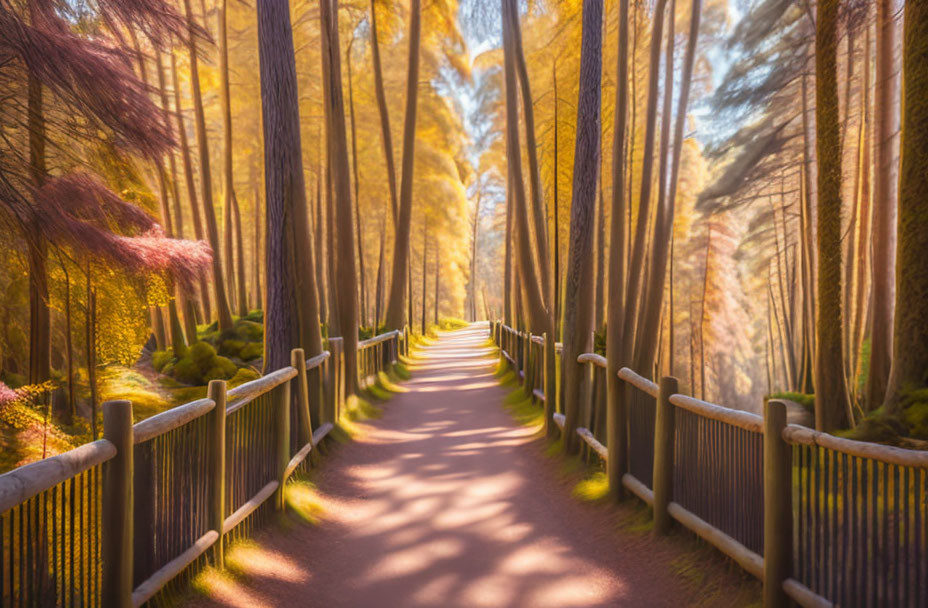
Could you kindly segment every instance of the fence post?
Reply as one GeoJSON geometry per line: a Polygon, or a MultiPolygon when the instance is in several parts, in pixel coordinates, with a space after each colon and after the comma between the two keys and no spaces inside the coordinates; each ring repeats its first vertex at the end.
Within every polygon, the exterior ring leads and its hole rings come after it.
{"type": "Polygon", "coordinates": [[[223,531],[225,516],[226,464],[226,382],[222,380],[213,380],[209,383],[207,396],[215,402],[214,408],[207,414],[209,459],[208,466],[209,485],[208,526],[218,533],[219,537],[214,546],[214,558],[216,567],[222,569],[224,564],[224,546],[223,531]]]}
{"type": "Polygon", "coordinates": [[[669,400],[670,396],[678,391],[678,380],[673,377],[661,377],[655,414],[654,449],[653,480],[652,478],[654,530],[655,535],[663,535],[669,532],[671,523],[667,508],[672,498],[674,453],[674,407],[669,400]]]}
{"type": "Polygon", "coordinates": [[[102,506],[102,520],[107,524],[103,526],[101,551],[103,560],[102,603],[103,608],[128,608],[132,606],[133,574],[133,463],[134,442],[131,402],[126,400],[106,401],[103,406],[104,437],[116,447],[117,455],[104,466],[102,506]]]}
{"type": "Polygon", "coordinates": [[[792,542],[792,467],[790,446],[783,438],[782,433],[787,423],[786,406],[781,400],[768,400],[764,412],[764,561],[763,606],[768,607],[786,606],[789,602],[783,588],[783,582],[791,576],[792,542]]]}
{"type": "Polygon", "coordinates": [[[294,381],[297,388],[296,402],[298,426],[298,444],[297,449],[301,449],[312,441],[312,432],[311,417],[309,409],[309,387],[305,353],[301,347],[291,350],[291,366],[297,370],[298,374],[294,381]]]}
{"type": "Polygon", "coordinates": [[[285,487],[286,480],[285,474],[290,458],[290,404],[291,400],[290,383],[288,382],[279,386],[280,393],[275,404],[275,430],[277,475],[279,482],[275,495],[275,507],[279,510],[284,509],[285,487]]]}
{"type": "Polygon", "coordinates": [[[628,441],[627,429],[628,423],[624,381],[618,377],[618,369],[613,373],[611,367],[607,367],[607,442],[608,458],[606,467],[609,487],[612,496],[617,500],[624,498],[625,494],[622,478],[627,469],[628,441]]]}

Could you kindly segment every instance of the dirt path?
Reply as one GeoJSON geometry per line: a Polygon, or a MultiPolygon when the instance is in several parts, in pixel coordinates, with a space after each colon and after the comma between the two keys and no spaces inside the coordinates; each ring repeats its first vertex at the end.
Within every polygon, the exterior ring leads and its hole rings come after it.
{"type": "Polygon", "coordinates": [[[642,534],[619,531],[605,510],[578,503],[557,479],[551,461],[532,448],[534,430],[516,426],[501,406],[505,393],[493,376],[495,359],[486,344],[486,324],[448,334],[421,353],[422,363],[413,367],[413,378],[405,384],[409,391],[395,396],[359,440],[339,449],[325,462],[318,486],[325,505],[324,521],[319,526],[270,531],[259,539],[262,548],[244,580],[214,588],[212,597],[196,599],[198,606],[234,606],[465,607],[682,606],[693,603],[692,592],[669,565],[677,551],[642,534]]]}

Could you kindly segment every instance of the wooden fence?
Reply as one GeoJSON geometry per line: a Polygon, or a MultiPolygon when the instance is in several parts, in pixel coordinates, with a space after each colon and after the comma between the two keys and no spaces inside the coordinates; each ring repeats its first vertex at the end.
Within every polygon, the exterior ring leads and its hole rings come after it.
{"type": "MultiPolygon", "coordinates": [[[[301,348],[293,351],[291,365],[227,391],[225,380],[210,381],[207,397],[172,409],[133,425],[132,405],[128,400],[103,403],[104,438],[64,453],[0,475],[0,606],[141,606],[167,587],[182,585],[208,563],[222,568],[224,544],[248,534],[284,506],[284,486],[295,471],[308,466],[307,457],[338,421],[346,390],[341,338],[329,338],[327,351],[306,360],[301,348]]],[[[387,369],[406,349],[405,332],[393,332],[359,343],[359,375],[365,380],[387,369]]]]}
{"type": "MultiPolygon", "coordinates": [[[[656,383],[623,366],[618,373],[621,388],[613,411],[609,411],[606,387],[606,358],[586,352],[575,363],[585,367],[578,427],[569,430],[558,398],[553,419],[563,433],[575,432],[583,439],[585,456],[600,458],[606,465],[617,497],[629,491],[653,507],[655,534],[667,533],[672,519],[699,535],[764,583],[764,606],[785,606],[791,600],[804,607],[843,606],[928,606],[928,453],[844,439],[786,422],[786,405],[777,399],[766,402],[763,416],[714,404],[677,393],[677,380],[668,376],[656,383]]],[[[494,322],[491,332],[503,355],[522,380],[531,383],[532,393],[544,400],[543,368],[531,368],[538,359],[531,351],[545,340],[494,322]]]]}

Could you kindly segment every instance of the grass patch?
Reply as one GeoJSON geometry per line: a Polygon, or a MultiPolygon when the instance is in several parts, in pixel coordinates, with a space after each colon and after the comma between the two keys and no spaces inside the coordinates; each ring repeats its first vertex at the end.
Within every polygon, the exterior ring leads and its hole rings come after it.
{"type": "Polygon", "coordinates": [[[519,425],[534,427],[543,425],[544,421],[544,410],[535,403],[531,397],[526,397],[522,388],[518,388],[508,394],[504,401],[504,408],[515,420],[519,425]]]}
{"type": "Polygon", "coordinates": [[[601,471],[597,471],[575,485],[572,491],[572,495],[579,500],[586,502],[598,502],[604,500],[609,494],[609,488],[608,479],[605,473],[601,471]]]}
{"type": "Polygon", "coordinates": [[[391,372],[397,378],[402,381],[411,379],[411,373],[406,365],[403,361],[399,360],[392,366],[391,372]]]}
{"type": "Polygon", "coordinates": [[[319,524],[325,510],[318,498],[315,485],[304,479],[297,479],[287,484],[285,488],[285,499],[288,509],[287,513],[292,513],[299,521],[314,526],[319,524]]]}

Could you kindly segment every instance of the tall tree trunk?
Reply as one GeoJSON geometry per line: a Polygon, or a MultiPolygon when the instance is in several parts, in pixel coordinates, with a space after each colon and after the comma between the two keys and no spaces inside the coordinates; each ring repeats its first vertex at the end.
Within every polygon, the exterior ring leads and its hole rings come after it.
{"type": "MultiPolygon", "coordinates": [[[[235,198],[233,170],[232,128],[231,105],[229,86],[229,58],[227,25],[228,0],[217,0],[217,11],[219,47],[220,103],[222,113],[223,133],[223,194],[224,198],[223,215],[223,242],[225,258],[225,271],[228,278],[230,307],[233,299],[232,295],[237,293],[236,288],[237,276],[234,255],[234,225],[233,202],[235,198]]],[[[247,304],[238,302],[239,314],[243,316],[247,313],[247,304]]],[[[243,254],[239,249],[239,258],[243,254]]]]}
{"type": "Polygon", "coordinates": [[[225,279],[222,266],[220,241],[213,202],[209,150],[206,130],[205,115],[200,87],[196,38],[197,34],[189,0],[184,0],[188,31],[187,42],[195,117],[195,122],[199,153],[202,198],[207,237],[213,252],[212,261],[213,287],[219,331],[224,331],[231,328],[233,324],[231,312],[225,288],[225,279]]]}
{"type": "MultiPolygon", "coordinates": [[[[261,199],[259,182],[257,172],[257,165],[253,152],[251,167],[251,179],[253,203],[253,226],[252,263],[253,275],[252,284],[254,305],[256,309],[263,309],[263,293],[261,285],[260,262],[265,257],[261,243],[262,226],[261,217],[261,199]]],[[[314,230],[314,240],[318,249],[320,241],[320,233],[314,230]]],[[[319,268],[317,264],[313,271],[319,268]]]]}
{"type": "Polygon", "coordinates": [[[374,326],[375,333],[377,333],[381,324],[383,308],[384,275],[385,256],[386,210],[381,219],[380,246],[379,245],[378,263],[376,279],[375,307],[374,326]]]}
{"type": "Polygon", "coordinates": [[[341,78],[341,59],[338,30],[338,1],[320,0],[320,19],[322,24],[323,38],[322,44],[325,103],[327,114],[327,151],[332,170],[332,181],[335,197],[335,225],[337,230],[336,249],[336,280],[334,284],[339,310],[339,328],[342,336],[347,390],[349,394],[357,394],[360,389],[357,370],[358,320],[358,290],[356,270],[352,201],[344,102],[341,78]]]}
{"type": "Polygon", "coordinates": [[[428,220],[426,217],[423,230],[423,248],[422,259],[421,282],[421,332],[424,337],[426,333],[427,325],[426,311],[427,309],[427,271],[428,237],[428,220]]]}
{"type": "Polygon", "coordinates": [[[540,277],[543,299],[550,308],[549,301],[552,297],[550,290],[550,268],[544,208],[541,185],[535,133],[533,100],[522,42],[518,5],[518,0],[507,0],[510,4],[510,11],[513,16],[512,23],[513,49],[516,69],[520,86],[522,102],[522,115],[525,131],[526,151],[529,167],[529,179],[531,190],[531,204],[535,244],[536,261],[540,277]]]}
{"type": "Polygon", "coordinates": [[[267,220],[266,251],[265,372],[272,371],[289,365],[291,349],[302,346],[307,356],[314,356],[322,351],[316,294],[312,273],[305,270],[313,267],[312,235],[309,230],[301,150],[297,80],[289,5],[286,0],[258,0],[257,11],[265,157],[265,177],[267,220]]]}
{"type": "MultiPolygon", "coordinates": [[[[37,219],[29,225],[29,232],[26,236],[28,251],[30,322],[30,339],[29,384],[37,384],[47,381],[50,377],[51,333],[47,268],[47,244],[37,219]]],[[[28,105],[27,109],[29,136],[30,175],[33,184],[37,189],[45,182],[47,174],[46,157],[46,128],[43,104],[43,92],[41,83],[30,75],[28,79],[28,105]]]]}
{"type": "Polygon", "coordinates": [[[573,453],[578,447],[576,429],[580,411],[580,377],[584,370],[577,360],[578,355],[591,349],[591,331],[593,327],[592,244],[590,236],[593,229],[600,156],[601,118],[602,16],[603,0],[583,0],[581,56],[578,99],[573,192],[571,211],[570,242],[565,290],[564,326],[565,330],[562,365],[565,377],[565,426],[564,443],[566,452],[573,453]]]}
{"type": "Polygon", "coordinates": [[[436,242],[435,245],[435,257],[436,255],[435,263],[434,286],[434,322],[437,327],[439,324],[440,288],[439,280],[440,278],[440,243],[436,242]]]}
{"type": "Polygon", "coordinates": [[[712,238],[712,224],[707,222],[707,229],[705,255],[705,265],[701,298],[699,321],[699,355],[700,361],[699,365],[700,375],[700,399],[705,400],[707,395],[706,388],[705,338],[705,332],[708,290],[709,283],[710,263],[711,246],[712,238]]]}
{"type": "MultiPolygon", "coordinates": [[[[595,251],[596,258],[594,313],[594,330],[598,331],[603,328],[605,320],[605,285],[606,277],[605,264],[606,236],[604,202],[601,169],[596,206],[595,251]]],[[[600,160],[602,161],[602,154],[600,160]]]]}
{"type": "Polygon", "coordinates": [[[872,262],[871,353],[866,399],[871,408],[879,407],[886,399],[894,348],[893,339],[894,315],[894,288],[896,281],[896,226],[897,204],[896,182],[893,178],[894,144],[897,122],[895,106],[897,95],[897,81],[894,72],[895,25],[893,17],[894,3],[890,0],[876,0],[876,45],[874,125],[875,151],[872,262]]]}
{"type": "Polygon", "coordinates": [[[506,221],[504,251],[504,265],[503,308],[503,317],[505,324],[512,327],[514,323],[512,305],[514,295],[513,290],[513,253],[512,249],[513,231],[513,204],[511,192],[511,178],[509,178],[507,186],[506,211],[506,221]]]}
{"type": "Polygon", "coordinates": [[[92,287],[91,269],[88,261],[86,268],[86,296],[85,319],[85,338],[86,360],[90,398],[91,420],[91,440],[97,440],[97,394],[96,371],[96,294],[92,287]]]}
{"type": "MultiPolygon", "coordinates": [[[[175,115],[177,122],[185,181],[194,227],[194,235],[197,240],[202,240],[204,236],[194,177],[193,165],[182,110],[180,88],[177,72],[176,57],[172,51],[171,58],[172,81],[174,92],[175,115]]],[[[203,323],[209,323],[212,316],[210,295],[205,270],[199,274],[199,296],[203,323]]]]}
{"type": "MultiPolygon", "coordinates": [[[[397,227],[398,215],[398,207],[396,177],[393,152],[393,145],[380,56],[375,0],[370,0],[371,25],[370,29],[375,90],[381,127],[381,140],[384,152],[387,173],[391,207],[391,219],[395,228],[397,227]]],[[[418,70],[418,48],[416,48],[416,79],[418,70]]],[[[412,34],[413,19],[418,19],[418,16],[413,16],[410,23],[410,33],[412,34]]],[[[409,111],[409,101],[407,97],[407,118],[409,111]]],[[[412,61],[412,48],[410,48],[410,61],[412,61]]],[[[404,160],[406,142],[404,138],[404,160]]],[[[413,114],[415,111],[415,102],[413,102],[413,114]]],[[[418,22],[416,33],[418,38],[418,22]]],[[[410,90],[407,86],[407,95],[410,90]]],[[[418,13],[418,3],[416,7],[418,13]]]]}
{"type": "Polygon", "coordinates": [[[327,157],[326,180],[326,206],[325,210],[326,256],[326,300],[329,314],[328,318],[329,336],[341,336],[341,329],[338,303],[336,299],[336,259],[335,250],[337,237],[334,220],[335,215],[330,163],[327,157]]]}
{"type": "MultiPolygon", "coordinates": [[[[328,276],[323,244],[327,230],[323,213],[322,198],[322,185],[323,177],[321,165],[317,165],[317,171],[315,205],[315,243],[316,279],[320,319],[324,323],[329,323],[328,306],[326,283],[328,276]]],[[[331,324],[328,328],[331,336],[331,324]]]]}
{"type": "MultiPolygon", "coordinates": [[[[357,248],[360,290],[360,324],[367,323],[367,306],[366,283],[362,239],[363,235],[360,215],[359,180],[356,129],[353,93],[351,50],[354,41],[353,37],[347,48],[346,54],[349,100],[349,108],[351,133],[352,165],[354,184],[354,216],[357,239],[357,248]]],[[[376,323],[374,329],[376,335],[376,323]]]]}
{"type": "MultiPolygon", "coordinates": [[[[608,427],[621,434],[624,419],[623,402],[623,384],[618,377],[618,372],[623,365],[620,360],[625,292],[626,241],[627,237],[626,209],[629,205],[630,193],[626,191],[626,181],[631,181],[626,173],[626,148],[628,124],[629,80],[629,0],[619,0],[618,39],[612,161],[612,184],[608,289],[606,328],[607,384],[607,407],[608,427]]],[[[623,494],[621,480],[626,468],[626,454],[622,453],[618,459],[611,459],[606,463],[611,491],[616,498],[623,494]]]]}
{"type": "MultiPolygon", "coordinates": [[[[188,293],[189,287],[179,284],[175,284],[175,291],[177,300],[183,312],[184,326],[183,330],[186,335],[186,344],[192,344],[198,340],[197,332],[195,306],[195,299],[188,293]]],[[[180,239],[184,238],[184,226],[180,198],[180,190],[175,156],[172,151],[168,156],[170,167],[171,192],[173,203],[173,235],[180,239]]],[[[164,62],[160,50],[156,48],[155,50],[162,115],[165,126],[170,124],[170,113],[164,62]]],[[[166,208],[164,212],[166,217],[171,218],[170,212],[166,208]]],[[[163,173],[163,168],[159,168],[159,170],[163,173]]]]}
{"type": "Polygon", "coordinates": [[[479,188],[478,182],[477,200],[476,200],[472,230],[472,249],[470,275],[470,303],[471,321],[476,323],[477,317],[477,307],[476,303],[477,291],[476,287],[477,281],[476,267],[479,217],[482,192],[479,188]]]}
{"type": "Polygon", "coordinates": [[[645,138],[637,222],[628,269],[626,299],[623,312],[623,326],[619,352],[615,353],[624,365],[632,363],[631,358],[634,351],[635,333],[639,311],[639,303],[644,285],[645,251],[651,197],[659,81],[660,71],[660,55],[665,8],[667,0],[657,0],[654,11],[651,38],[649,83],[645,138]]]}
{"type": "Polygon", "coordinates": [[[841,190],[842,171],[840,153],[840,133],[837,84],[837,25],[840,0],[819,0],[817,7],[815,48],[816,52],[816,148],[818,172],[818,208],[817,212],[818,272],[815,378],[815,410],[816,428],[825,431],[846,428],[849,423],[849,403],[844,376],[842,337],[841,214],[842,209],[841,190]]]}
{"type": "Polygon", "coordinates": [[[552,74],[554,105],[553,125],[554,129],[553,150],[553,223],[553,302],[552,307],[554,311],[555,327],[555,341],[561,338],[561,283],[560,260],[559,201],[558,185],[559,177],[559,141],[558,137],[559,129],[559,102],[557,84],[556,60],[552,68],[552,74]]]}
{"type": "Polygon", "coordinates": [[[928,4],[910,1],[905,4],[903,48],[903,110],[901,137],[901,159],[899,189],[898,256],[896,262],[896,296],[893,358],[886,399],[887,410],[892,413],[901,409],[906,392],[923,388],[927,385],[928,355],[928,271],[925,265],[925,257],[928,253],[928,147],[928,104],[924,97],[928,87],[928,4]]]}
{"type": "Polygon", "coordinates": [[[408,65],[402,167],[399,206],[396,225],[391,285],[388,303],[386,324],[389,329],[399,329],[403,327],[405,314],[404,289],[408,280],[410,249],[414,155],[419,69],[419,58],[421,30],[421,0],[410,0],[410,17],[408,41],[408,65]]]}
{"type": "MultiPolygon", "coordinates": [[[[183,297],[172,278],[168,277],[166,286],[169,292],[174,294],[176,298],[170,298],[167,304],[168,314],[168,325],[167,330],[170,337],[170,343],[175,357],[181,358],[187,355],[187,345],[177,308],[177,301],[183,302],[183,297]]],[[[162,158],[156,158],[153,162],[158,181],[160,213],[164,232],[170,238],[174,236],[174,230],[170,207],[167,176],[162,158]]],[[[134,31],[130,30],[130,34],[138,59],[140,75],[143,83],[148,87],[154,88],[150,84],[144,58],[134,31]]],[[[162,103],[162,119],[165,125],[169,124],[166,100],[164,76],[159,53],[158,62],[158,68],[159,88],[161,92],[160,99],[162,103]]],[[[157,321],[162,324],[158,331],[164,331],[163,319],[158,309],[157,321]]]]}

